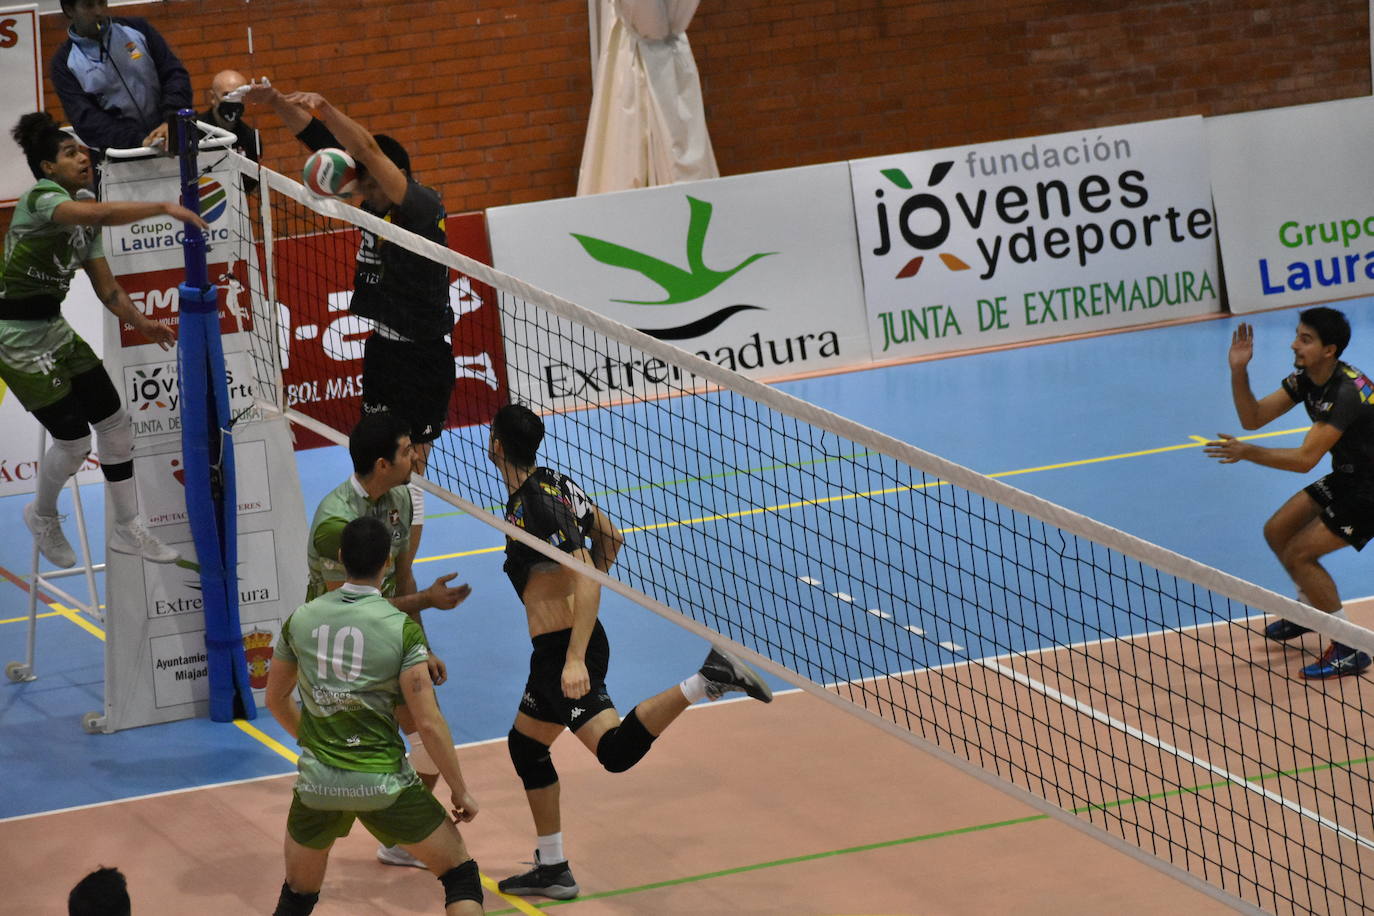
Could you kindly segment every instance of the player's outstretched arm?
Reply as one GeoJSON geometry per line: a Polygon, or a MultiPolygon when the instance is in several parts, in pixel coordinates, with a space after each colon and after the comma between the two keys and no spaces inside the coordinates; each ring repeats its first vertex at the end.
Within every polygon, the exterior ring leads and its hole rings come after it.
{"type": "Polygon", "coordinates": [[[243,97],[245,105],[253,106],[265,104],[270,105],[278,117],[293,135],[298,135],[307,128],[313,116],[303,108],[288,101],[286,97],[273,86],[268,85],[254,84],[243,97]]]}
{"type": "Polygon", "coordinates": [[[425,749],[438,767],[440,773],[451,792],[454,818],[460,821],[470,821],[478,814],[478,803],[467,791],[449,728],[438,706],[427,666],[417,663],[402,671],[400,681],[406,704],[414,719],[425,749]]]}
{"type": "Polygon", "coordinates": [[[52,221],[64,225],[110,226],[128,224],[150,217],[165,215],[182,222],[191,223],[206,231],[209,226],[201,217],[175,202],[167,201],[110,201],[72,200],[57,204],[52,213],[52,221]]]}
{"type": "Polygon", "coordinates": [[[131,326],[150,342],[156,343],[164,350],[169,350],[175,341],[175,333],[172,328],[160,321],[153,321],[142,314],[118,282],[104,258],[100,257],[83,262],[83,266],[99,299],[111,313],[131,326]]]}
{"type": "Polygon", "coordinates": [[[400,204],[404,199],[409,182],[404,172],[383,152],[373,136],[368,130],[336,108],[317,92],[295,92],[286,96],[286,100],[312,112],[334,135],[345,148],[376,182],[388,199],[394,204],[400,204]]]}
{"type": "Polygon", "coordinates": [[[269,669],[266,696],[267,705],[276,720],[293,738],[297,737],[301,718],[299,709],[294,698],[294,692],[297,685],[298,665],[294,662],[285,660],[279,656],[275,656],[269,669]]]}
{"type": "Polygon", "coordinates": [[[1306,473],[1316,466],[1341,437],[1342,431],[1327,423],[1314,423],[1298,448],[1265,448],[1223,433],[1218,440],[1208,442],[1204,450],[1206,455],[1226,464],[1235,463],[1242,460],[1277,469],[1306,473]]]}

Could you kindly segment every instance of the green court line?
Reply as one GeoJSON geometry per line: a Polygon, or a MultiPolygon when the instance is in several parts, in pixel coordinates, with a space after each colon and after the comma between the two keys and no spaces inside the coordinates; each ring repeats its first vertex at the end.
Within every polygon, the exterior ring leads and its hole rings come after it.
{"type": "MultiPolygon", "coordinates": [[[[805,863],[833,857],[901,846],[1047,820],[1052,817],[1046,813],[1013,819],[987,823],[910,837],[878,842],[807,855],[797,856],[602,892],[582,895],[572,900],[540,902],[533,906],[542,909],[626,895],[721,878],[765,869],[805,863]]],[[[1069,809],[1072,814],[1083,814],[1189,794],[1197,794],[1235,786],[1231,781],[1219,781],[1147,795],[1129,796],[1112,802],[1096,803],[1069,809]]],[[[1245,778],[1248,783],[1354,767],[1374,763],[1374,755],[1351,760],[1271,772],[1245,778]]],[[[518,911],[508,909],[489,912],[488,916],[507,916],[518,911]]]]}
{"type": "MultiPolygon", "coordinates": [[[[582,895],[572,900],[550,901],[534,905],[542,909],[670,887],[776,867],[803,863],[832,857],[893,847],[1037,821],[1046,819],[1049,815],[1034,815],[1026,817],[960,828],[922,835],[781,859],[615,890],[582,895]]],[[[515,910],[491,911],[487,916],[499,916],[516,912],[515,910]]]]}
{"type": "MultiPolygon", "coordinates": [[[[853,454],[833,456],[792,463],[781,463],[753,468],[735,469],[712,474],[644,484],[628,487],[595,491],[587,495],[594,497],[622,494],[643,490],[664,488],[734,476],[798,468],[823,463],[867,457],[875,453],[864,450],[853,454]]],[[[437,518],[467,515],[462,509],[438,513],[426,513],[426,518],[437,518]]],[[[503,512],[505,506],[485,506],[488,512],[503,512]]]]}

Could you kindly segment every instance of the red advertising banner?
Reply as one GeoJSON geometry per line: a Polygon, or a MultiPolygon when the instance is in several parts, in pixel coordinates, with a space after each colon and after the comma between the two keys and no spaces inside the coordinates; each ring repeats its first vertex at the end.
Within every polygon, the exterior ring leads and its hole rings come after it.
{"type": "MultiPolygon", "coordinates": [[[[148,318],[164,322],[175,329],[179,322],[179,304],[178,287],[185,277],[185,269],[180,266],[174,268],[123,274],[119,277],[119,283],[129,295],[134,305],[148,318]]],[[[232,267],[223,262],[208,265],[208,274],[212,283],[221,287],[228,287],[246,291],[248,287],[246,263],[241,260],[233,263],[232,267]]],[[[222,289],[220,295],[220,332],[226,335],[239,331],[239,320],[230,307],[228,291],[222,289]]],[[[147,340],[128,323],[121,321],[119,325],[120,345],[125,347],[147,344],[147,340]]],[[[241,312],[243,331],[252,331],[251,305],[247,294],[235,296],[234,307],[241,312]]]]}
{"type": "MultiPolygon", "coordinates": [[[[273,252],[277,276],[276,292],[286,405],[346,434],[361,414],[363,344],[371,331],[370,321],[348,314],[360,232],[351,229],[277,240],[273,252]]],[[[449,298],[456,318],[452,338],[457,379],[448,413],[447,428],[486,423],[508,398],[499,313],[495,291],[454,271],[449,298]]],[[[447,216],[446,229],[450,248],[484,263],[491,263],[484,213],[447,216]]],[[[296,450],[329,444],[322,436],[297,428],[296,450]]]]}

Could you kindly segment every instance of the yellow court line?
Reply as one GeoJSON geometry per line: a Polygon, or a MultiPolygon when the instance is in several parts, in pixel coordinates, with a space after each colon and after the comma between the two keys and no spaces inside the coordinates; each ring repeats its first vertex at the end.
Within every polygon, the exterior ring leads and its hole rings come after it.
{"type": "Polygon", "coordinates": [[[257,740],[268,748],[294,764],[298,763],[299,755],[282,744],[275,739],[247,721],[242,719],[234,719],[232,723],[245,733],[257,740]]]}
{"type": "Polygon", "coordinates": [[[499,890],[497,882],[485,874],[479,872],[481,883],[486,889],[500,897],[518,911],[529,916],[543,916],[543,911],[527,903],[521,898],[503,893],[499,890]]]}
{"type": "MultiPolygon", "coordinates": [[[[0,625],[6,624],[27,622],[30,618],[28,614],[20,617],[0,619],[0,625]]],[[[36,619],[42,619],[60,616],[64,616],[63,612],[59,611],[50,611],[37,614],[36,619]]]]}
{"type": "MultiPolygon", "coordinates": [[[[294,764],[298,763],[299,755],[282,744],[246,720],[236,718],[232,723],[246,734],[257,740],[268,748],[294,764]]],[[[501,893],[496,882],[488,876],[479,872],[482,885],[521,912],[535,916],[542,916],[542,912],[518,898],[501,893]]]]}
{"type": "Polygon", "coordinates": [[[103,641],[107,638],[103,629],[87,620],[76,610],[55,603],[51,605],[57,614],[65,618],[103,641]]]}

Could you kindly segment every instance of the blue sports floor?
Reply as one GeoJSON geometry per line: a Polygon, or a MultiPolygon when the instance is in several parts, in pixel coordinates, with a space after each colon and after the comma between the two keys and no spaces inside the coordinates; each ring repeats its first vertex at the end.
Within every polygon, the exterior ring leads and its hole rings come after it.
{"type": "MultiPolygon", "coordinates": [[[[1262,540],[1261,525],[1280,503],[1314,477],[1241,464],[1224,467],[1203,457],[1201,439],[1240,431],[1231,402],[1226,354],[1235,319],[1228,317],[1163,328],[809,379],[779,386],[793,395],[1195,559],[1286,594],[1292,588],[1262,540]]],[[[103,665],[99,629],[40,605],[36,682],[0,684],[0,819],[291,771],[295,767],[265,739],[291,744],[264,709],[252,729],[197,720],[95,736],[82,732],[81,715],[102,707],[103,665]]],[[[500,540],[493,530],[431,498],[415,577],[421,587],[450,570],[474,587],[468,602],[451,612],[427,611],[428,629],[451,674],[439,695],[459,744],[504,737],[524,682],[528,645],[522,612],[501,569],[500,540]]],[[[608,684],[622,711],[694,670],[706,648],[700,639],[609,592],[601,608],[616,651],[608,684]]],[[[31,548],[20,514],[28,496],[0,500],[12,536],[0,543],[0,566],[11,575],[0,581],[0,663],[25,658],[27,596],[17,583],[26,573],[31,548]]],[[[1250,372],[1257,394],[1264,396],[1290,371],[1295,310],[1255,315],[1257,353],[1250,372]]],[[[298,454],[306,505],[311,506],[350,472],[343,449],[328,448],[298,454]]],[[[1368,557],[1345,549],[1327,563],[1347,600],[1374,595],[1374,566],[1368,557]]],[[[1363,368],[1374,367],[1374,320],[1369,299],[1342,303],[1355,331],[1346,360],[1363,368]]],[[[1265,445],[1296,445],[1309,422],[1299,407],[1263,431],[1265,445]]],[[[84,490],[89,516],[101,517],[100,487],[84,490]]]]}

